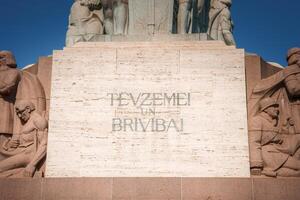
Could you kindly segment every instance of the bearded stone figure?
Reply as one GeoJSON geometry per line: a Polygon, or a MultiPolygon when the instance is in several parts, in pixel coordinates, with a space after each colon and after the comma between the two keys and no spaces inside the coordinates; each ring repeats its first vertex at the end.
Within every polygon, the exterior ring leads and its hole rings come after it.
{"type": "Polygon", "coordinates": [[[66,46],[71,46],[78,42],[87,41],[93,41],[98,34],[103,34],[104,30],[103,25],[103,13],[101,13],[101,0],[75,0],[71,8],[69,19],[69,24],[67,34],[66,42],[66,46]]]}
{"type": "MultiPolygon", "coordinates": [[[[12,135],[14,126],[14,104],[16,100],[16,96],[17,88],[21,78],[21,74],[19,70],[16,69],[17,65],[16,66],[16,61],[14,56],[11,52],[7,51],[0,51],[0,113],[1,111],[0,118],[0,145],[2,144],[4,139],[12,135]]],[[[0,154],[0,160],[3,158],[0,154]]]]}

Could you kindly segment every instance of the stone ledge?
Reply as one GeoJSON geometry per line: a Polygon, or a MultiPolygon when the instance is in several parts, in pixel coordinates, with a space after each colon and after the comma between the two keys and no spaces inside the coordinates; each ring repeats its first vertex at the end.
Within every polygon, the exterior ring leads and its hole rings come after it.
{"type": "Polygon", "coordinates": [[[39,200],[37,199],[49,200],[125,200],[129,199],[134,200],[164,200],[168,199],[177,200],[270,200],[299,200],[300,196],[300,178],[282,178],[278,179],[260,178],[171,178],[120,178],[116,177],[112,178],[63,178],[29,179],[4,179],[0,180],[0,200],[39,200]]]}
{"type": "Polygon", "coordinates": [[[127,42],[152,41],[205,41],[212,40],[212,39],[208,34],[204,33],[197,33],[193,34],[156,34],[140,35],[142,34],[136,35],[97,35],[91,40],[88,42],[96,42],[100,43],[107,42],[127,42]]]}

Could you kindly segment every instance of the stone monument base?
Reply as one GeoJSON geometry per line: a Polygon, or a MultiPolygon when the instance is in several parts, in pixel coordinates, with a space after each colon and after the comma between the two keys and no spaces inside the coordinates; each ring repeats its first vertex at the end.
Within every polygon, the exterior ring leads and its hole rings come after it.
{"type": "Polygon", "coordinates": [[[53,60],[52,82],[46,177],[207,177],[250,177],[249,166],[247,124],[247,108],[246,95],[244,50],[225,45],[222,41],[178,41],[132,42],[92,42],[80,43],[60,51],[54,51],[53,60]]]}
{"type": "Polygon", "coordinates": [[[299,190],[300,184],[300,179],[295,179],[291,178],[285,179],[253,178],[160,178],[53,178],[47,179],[10,179],[0,180],[0,199],[4,200],[88,200],[165,200],[169,199],[176,200],[299,200],[300,194],[299,190]]]}

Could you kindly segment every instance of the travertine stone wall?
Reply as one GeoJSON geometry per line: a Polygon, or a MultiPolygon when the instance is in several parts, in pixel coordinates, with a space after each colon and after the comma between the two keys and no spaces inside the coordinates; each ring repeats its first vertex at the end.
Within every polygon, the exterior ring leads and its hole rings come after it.
{"type": "Polygon", "coordinates": [[[61,51],[55,51],[53,57],[52,88],[51,97],[49,138],[46,177],[249,177],[249,164],[247,126],[244,50],[226,46],[221,42],[216,41],[196,42],[187,42],[80,43],[71,48],[66,48],[61,51]]]}

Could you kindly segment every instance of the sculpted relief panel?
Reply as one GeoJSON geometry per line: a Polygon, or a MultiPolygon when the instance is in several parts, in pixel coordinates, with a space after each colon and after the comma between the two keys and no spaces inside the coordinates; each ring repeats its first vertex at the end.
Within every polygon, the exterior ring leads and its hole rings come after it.
{"type": "Polygon", "coordinates": [[[235,45],[233,34],[233,23],[231,17],[230,8],[232,4],[232,0],[75,0],[71,8],[69,19],[69,23],[66,40],[66,46],[71,46],[78,42],[91,41],[96,41],[100,35],[139,35],[168,34],[181,34],[206,33],[214,40],[222,40],[228,45],[235,45]]]}
{"type": "Polygon", "coordinates": [[[27,72],[18,70],[15,59],[12,53],[8,51],[0,51],[0,108],[1,112],[0,119],[0,177],[31,177],[35,175],[39,176],[43,176],[43,166],[46,153],[47,139],[47,121],[45,117],[46,113],[46,102],[44,90],[41,84],[36,76],[27,72]]]}
{"type": "Polygon", "coordinates": [[[255,105],[252,110],[249,126],[250,149],[251,169],[251,173],[254,175],[261,175],[261,174],[274,177],[279,176],[289,177],[290,176],[300,176],[300,96],[300,48],[294,48],[289,50],[287,58],[288,65],[285,69],[270,77],[261,81],[254,89],[251,97],[252,105],[255,105]]]}

